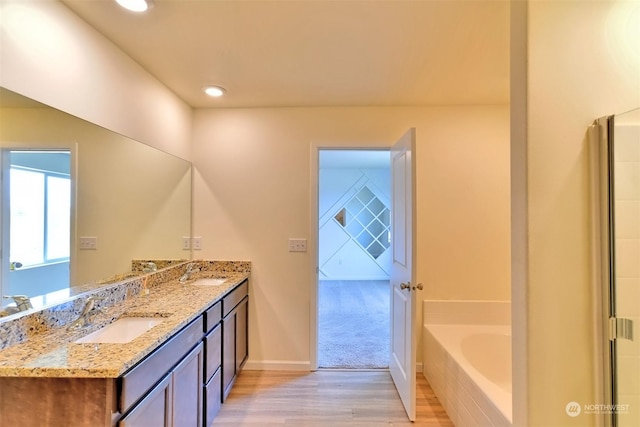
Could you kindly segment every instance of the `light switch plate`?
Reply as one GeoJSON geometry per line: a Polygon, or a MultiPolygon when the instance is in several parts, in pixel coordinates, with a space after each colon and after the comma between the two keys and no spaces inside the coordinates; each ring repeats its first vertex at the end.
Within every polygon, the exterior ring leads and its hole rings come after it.
{"type": "Polygon", "coordinates": [[[191,238],[189,237],[182,237],[182,249],[185,250],[190,250],[191,248],[191,238]]]}
{"type": "Polygon", "coordinates": [[[82,250],[96,250],[97,248],[97,237],[89,236],[83,236],[79,238],[79,249],[82,250]]]}
{"type": "Polygon", "coordinates": [[[306,252],[307,250],[307,241],[306,239],[298,238],[291,238],[288,240],[289,246],[289,252],[306,252]]]}
{"type": "Polygon", "coordinates": [[[201,250],[202,248],[202,237],[194,237],[193,240],[193,249],[196,250],[201,250]]]}

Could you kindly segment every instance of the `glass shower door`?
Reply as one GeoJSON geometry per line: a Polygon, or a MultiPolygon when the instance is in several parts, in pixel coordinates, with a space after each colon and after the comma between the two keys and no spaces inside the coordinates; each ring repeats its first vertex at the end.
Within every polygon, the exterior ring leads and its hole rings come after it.
{"type": "Polygon", "coordinates": [[[613,116],[611,153],[609,157],[610,173],[610,207],[614,221],[610,229],[612,237],[610,315],[612,374],[612,392],[613,396],[612,421],[615,427],[631,427],[640,425],[640,340],[632,327],[640,325],[640,109],[613,116]]]}

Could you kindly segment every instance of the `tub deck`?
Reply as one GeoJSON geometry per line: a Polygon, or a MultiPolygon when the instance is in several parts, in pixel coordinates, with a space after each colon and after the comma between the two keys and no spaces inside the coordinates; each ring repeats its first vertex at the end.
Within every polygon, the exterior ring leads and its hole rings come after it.
{"type": "MultiPolygon", "coordinates": [[[[496,313],[492,308],[497,304],[490,302],[463,302],[459,304],[449,301],[442,303],[430,301],[429,311],[425,305],[425,322],[423,326],[423,372],[452,421],[457,427],[480,426],[512,427],[511,360],[511,327],[504,319],[488,317],[483,313],[496,313]],[[469,316],[469,312],[473,312],[476,304],[481,307],[478,310],[483,316],[469,316]],[[455,314],[457,304],[464,308],[460,317],[455,314]]],[[[505,308],[500,305],[499,311],[505,308]]]]}

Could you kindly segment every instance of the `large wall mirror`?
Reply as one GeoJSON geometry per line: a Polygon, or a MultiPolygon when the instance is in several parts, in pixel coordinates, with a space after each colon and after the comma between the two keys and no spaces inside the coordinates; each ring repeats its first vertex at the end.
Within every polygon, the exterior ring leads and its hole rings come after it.
{"type": "Polygon", "coordinates": [[[97,287],[132,272],[132,260],[182,260],[190,258],[190,253],[182,247],[182,238],[191,234],[191,163],[0,87],[0,139],[2,184],[1,188],[0,233],[2,259],[0,269],[3,314],[10,314],[6,306],[15,304],[11,296],[27,295],[35,308],[52,304],[74,295],[74,288],[93,284],[97,287]]]}

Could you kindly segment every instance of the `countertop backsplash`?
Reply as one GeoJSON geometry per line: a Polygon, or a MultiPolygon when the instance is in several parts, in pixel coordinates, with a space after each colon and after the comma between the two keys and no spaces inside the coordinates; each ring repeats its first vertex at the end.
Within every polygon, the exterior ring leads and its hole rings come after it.
{"type": "Polygon", "coordinates": [[[140,295],[144,291],[176,280],[184,273],[186,265],[193,263],[193,269],[200,269],[193,277],[219,277],[230,274],[242,274],[246,275],[250,274],[251,265],[250,261],[214,261],[200,260],[194,261],[134,260],[132,264],[132,271],[142,271],[142,265],[149,262],[154,262],[159,269],[112,283],[100,285],[96,290],[96,284],[91,284],[74,287],[75,297],[71,300],[20,316],[0,322],[0,351],[7,348],[27,341],[30,337],[63,327],[78,318],[89,296],[93,296],[98,298],[95,304],[95,322],[108,323],[108,319],[101,318],[104,310],[109,309],[108,318],[118,318],[124,310],[123,302],[130,298],[140,295]],[[122,312],[117,308],[122,307],[122,312]]]}

